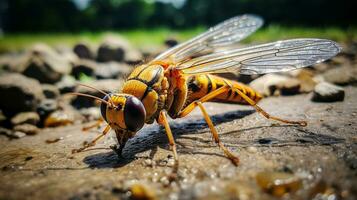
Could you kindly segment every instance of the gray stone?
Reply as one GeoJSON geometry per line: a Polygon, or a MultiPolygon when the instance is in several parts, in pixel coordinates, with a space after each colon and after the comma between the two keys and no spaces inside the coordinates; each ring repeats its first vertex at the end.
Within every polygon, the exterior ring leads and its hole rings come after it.
{"type": "Polygon", "coordinates": [[[76,81],[73,77],[66,75],[62,77],[60,81],[55,84],[62,94],[64,93],[73,92],[76,86],[76,81]]]}
{"type": "Polygon", "coordinates": [[[97,53],[97,61],[102,62],[115,61],[119,62],[124,61],[125,48],[128,46],[128,42],[124,39],[120,37],[116,37],[110,36],[111,37],[106,37],[102,43],[99,47],[97,53]]]}
{"type": "Polygon", "coordinates": [[[90,60],[94,59],[94,54],[92,50],[89,46],[88,44],[84,43],[80,43],[76,44],[73,48],[73,52],[80,58],[85,59],[92,59],[90,60]]]}
{"type": "Polygon", "coordinates": [[[110,62],[107,63],[99,64],[98,65],[94,72],[96,78],[99,79],[110,79],[121,78],[125,77],[132,71],[132,67],[124,63],[110,62]]]}
{"type": "Polygon", "coordinates": [[[41,101],[37,109],[37,113],[39,114],[42,120],[48,116],[51,113],[57,110],[58,108],[58,102],[54,99],[46,99],[42,101],[41,101]]]}
{"type": "Polygon", "coordinates": [[[63,75],[69,74],[71,70],[71,66],[69,61],[62,56],[51,48],[43,44],[38,44],[33,47],[28,53],[26,61],[22,64],[23,74],[29,77],[35,78],[36,79],[43,83],[54,83],[60,80],[63,75]]]}
{"type": "Polygon", "coordinates": [[[84,59],[80,59],[82,60],[77,60],[79,61],[75,63],[72,69],[71,74],[72,75],[77,79],[79,79],[82,74],[86,75],[87,76],[93,76],[94,74],[94,72],[97,67],[97,63],[93,61],[84,59]]]}
{"type": "Polygon", "coordinates": [[[66,106],[66,107],[51,113],[51,114],[47,115],[49,116],[45,119],[44,123],[44,127],[53,127],[64,126],[75,123],[75,121],[79,121],[82,120],[82,117],[76,110],[69,106],[66,106]]]}
{"type": "Polygon", "coordinates": [[[130,44],[129,41],[122,37],[109,35],[105,37],[101,45],[99,46],[97,54],[97,60],[100,62],[104,62],[113,61],[122,62],[124,61],[130,64],[136,64],[142,60],[143,56],[140,51],[139,51],[130,44]]]}
{"type": "Polygon", "coordinates": [[[300,87],[301,85],[299,80],[295,78],[290,77],[277,74],[267,74],[256,79],[249,84],[251,87],[260,93],[265,96],[278,95],[289,95],[298,94],[300,91],[300,87]]]}
{"type": "Polygon", "coordinates": [[[164,42],[166,46],[170,48],[176,46],[178,43],[177,39],[176,39],[172,37],[168,38],[164,41],[164,42]]]}
{"type": "Polygon", "coordinates": [[[5,115],[11,116],[19,112],[28,111],[35,111],[38,104],[44,97],[42,91],[41,85],[37,80],[26,77],[20,74],[11,73],[7,73],[0,76],[0,92],[1,96],[0,101],[0,106],[5,115]]]}
{"type": "Polygon", "coordinates": [[[6,53],[8,54],[4,54],[0,55],[0,70],[2,70],[10,72],[21,72],[21,64],[25,61],[27,57],[21,53],[6,53]]]}
{"type": "Polygon", "coordinates": [[[313,93],[312,100],[318,102],[328,102],[343,101],[344,99],[345,93],[343,88],[326,82],[322,82],[316,85],[313,93]]]}
{"type": "Polygon", "coordinates": [[[101,115],[100,108],[98,107],[90,107],[88,108],[82,108],[79,112],[85,117],[87,121],[96,120],[100,119],[102,117],[101,115]]]}
{"type": "Polygon", "coordinates": [[[324,76],[325,81],[335,84],[340,85],[346,85],[350,84],[357,83],[357,66],[346,65],[346,66],[334,68],[329,70],[322,74],[323,78],[324,76]]]}
{"type": "Polygon", "coordinates": [[[15,131],[11,132],[11,133],[10,137],[13,138],[18,139],[26,136],[26,133],[25,133],[18,131],[15,131]]]}
{"type": "Polygon", "coordinates": [[[2,127],[0,127],[0,135],[4,135],[8,137],[11,137],[12,131],[12,130],[2,127]]]}
{"type": "Polygon", "coordinates": [[[24,133],[28,135],[34,135],[38,133],[40,129],[35,126],[31,124],[21,124],[19,125],[14,126],[13,130],[16,131],[18,131],[24,133]]]}
{"type": "Polygon", "coordinates": [[[43,84],[41,85],[43,92],[43,93],[47,99],[55,99],[59,97],[60,93],[59,89],[54,85],[48,84],[43,84]]]}
{"type": "Polygon", "coordinates": [[[14,125],[24,124],[28,124],[37,125],[40,120],[40,119],[39,115],[35,112],[23,112],[16,115],[12,118],[11,119],[11,123],[14,125]]]}

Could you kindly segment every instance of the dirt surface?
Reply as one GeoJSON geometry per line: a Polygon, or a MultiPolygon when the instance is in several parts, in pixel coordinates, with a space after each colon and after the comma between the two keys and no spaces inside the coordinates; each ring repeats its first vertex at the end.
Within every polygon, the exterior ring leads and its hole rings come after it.
{"type": "Polygon", "coordinates": [[[4,136],[0,136],[0,177],[0,199],[123,199],[144,197],[150,199],[277,199],[274,188],[266,189],[257,183],[257,173],[268,175],[283,172],[300,183],[287,190],[284,199],[328,199],[357,199],[357,121],[357,87],[345,87],[346,97],[343,102],[329,103],[315,103],[311,101],[311,94],[291,96],[270,97],[261,101],[260,105],[271,114],[290,119],[308,120],[308,127],[302,127],[283,125],[263,118],[250,107],[228,104],[206,103],[206,108],[213,118],[222,141],[233,152],[240,157],[240,165],[236,168],[212,141],[208,127],[197,110],[184,119],[172,120],[170,124],[175,134],[180,161],[178,181],[169,183],[168,176],[171,171],[172,159],[164,129],[156,124],[146,126],[132,139],[128,142],[124,150],[124,158],[119,159],[109,146],[115,143],[114,134],[99,143],[94,149],[78,154],[71,155],[71,149],[80,147],[84,141],[89,141],[97,135],[100,130],[81,132],[82,124],[50,129],[45,129],[36,135],[10,141],[4,136]],[[140,196],[133,187],[133,183],[142,189],[144,195],[140,196]]]}

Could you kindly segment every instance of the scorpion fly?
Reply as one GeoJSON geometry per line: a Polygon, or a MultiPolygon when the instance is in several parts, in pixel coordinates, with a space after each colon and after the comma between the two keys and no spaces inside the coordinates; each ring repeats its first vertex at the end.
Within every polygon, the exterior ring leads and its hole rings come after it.
{"type": "Polygon", "coordinates": [[[266,118],[290,124],[305,126],[308,124],[304,121],[294,121],[280,118],[269,114],[256,104],[263,98],[260,94],[249,87],[236,81],[226,79],[212,74],[216,74],[229,72],[249,75],[288,71],[312,65],[327,60],[340,52],[341,48],[336,42],[325,39],[316,39],[310,38],[285,40],[237,49],[234,45],[254,32],[264,23],[260,17],[253,15],[242,15],[226,20],[188,41],[173,47],[160,54],[151,61],[135,68],[123,85],[120,93],[107,93],[100,91],[104,95],[103,99],[80,93],[74,94],[95,98],[101,101],[101,114],[107,125],[103,132],[91,142],[73,152],[79,152],[95,145],[97,141],[108,133],[110,129],[114,129],[119,145],[115,149],[119,157],[127,141],[141,129],[145,123],[152,123],[156,121],[165,128],[166,133],[174,157],[176,170],[178,166],[178,159],[175,141],[168,122],[167,115],[173,119],[187,116],[191,111],[197,107],[201,110],[203,116],[209,127],[215,142],[223,151],[227,158],[231,160],[234,165],[238,165],[240,159],[226,148],[221,141],[212,121],[203,104],[210,101],[243,104],[252,106],[266,118]]]}

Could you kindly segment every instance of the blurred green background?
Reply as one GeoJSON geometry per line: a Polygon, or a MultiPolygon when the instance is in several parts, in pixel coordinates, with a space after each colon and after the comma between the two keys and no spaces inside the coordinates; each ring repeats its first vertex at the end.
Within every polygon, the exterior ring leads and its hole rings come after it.
{"type": "Polygon", "coordinates": [[[18,50],[39,41],[51,44],[65,43],[72,44],[79,40],[89,40],[93,42],[100,41],[103,35],[109,32],[125,36],[136,46],[147,46],[160,44],[168,37],[174,37],[181,41],[189,38],[204,30],[208,27],[236,15],[251,13],[263,16],[266,25],[258,32],[243,42],[262,42],[295,37],[312,37],[327,38],[343,42],[349,42],[357,39],[357,17],[355,0],[0,0],[0,52],[18,50]]]}

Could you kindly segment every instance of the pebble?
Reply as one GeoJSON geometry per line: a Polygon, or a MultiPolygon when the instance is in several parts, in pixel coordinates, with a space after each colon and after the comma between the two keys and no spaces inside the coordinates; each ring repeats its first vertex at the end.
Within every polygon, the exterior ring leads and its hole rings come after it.
{"type": "Polygon", "coordinates": [[[13,127],[14,132],[15,131],[19,131],[27,134],[28,135],[34,135],[38,133],[40,129],[35,126],[31,124],[19,124],[21,125],[17,125],[13,127]]]}
{"type": "Polygon", "coordinates": [[[94,59],[94,54],[92,50],[91,49],[88,44],[84,43],[79,43],[74,46],[73,51],[79,58],[86,59],[92,59],[90,60],[94,59]]]}
{"type": "Polygon", "coordinates": [[[71,66],[70,62],[50,47],[44,44],[37,44],[32,47],[29,53],[27,58],[23,64],[23,74],[29,77],[34,78],[38,80],[42,83],[54,83],[60,80],[63,75],[69,74],[71,70],[71,66]]]}
{"type": "Polygon", "coordinates": [[[94,72],[97,67],[97,63],[93,61],[84,59],[80,59],[82,60],[78,60],[74,65],[72,69],[71,74],[72,75],[77,79],[81,79],[80,78],[83,74],[87,76],[94,76],[94,72]]]}
{"type": "Polygon", "coordinates": [[[47,127],[52,127],[63,126],[71,124],[73,124],[75,118],[73,114],[65,111],[56,111],[52,113],[45,119],[44,126],[47,127]]]}
{"type": "Polygon", "coordinates": [[[40,119],[39,115],[35,112],[23,112],[16,115],[12,118],[11,119],[11,123],[14,125],[24,124],[28,124],[37,125],[40,120],[40,119]]]}
{"type": "Polygon", "coordinates": [[[26,136],[26,133],[25,133],[18,131],[15,131],[11,132],[11,133],[10,137],[18,139],[26,136]]]}
{"type": "Polygon", "coordinates": [[[167,38],[164,42],[166,46],[170,48],[177,45],[178,43],[177,39],[170,37],[171,38],[167,38]]]}
{"type": "Polygon", "coordinates": [[[272,172],[264,171],[266,172],[261,172],[257,173],[256,178],[257,183],[265,192],[277,197],[281,197],[288,193],[294,193],[301,188],[302,188],[302,181],[297,177],[292,174],[288,173],[280,172],[272,172]]]}
{"type": "Polygon", "coordinates": [[[68,75],[66,75],[62,77],[60,81],[55,84],[62,94],[64,93],[73,92],[76,86],[76,80],[72,77],[68,75]]]}
{"type": "Polygon", "coordinates": [[[107,62],[109,63],[102,64],[98,64],[97,68],[95,69],[94,74],[97,79],[109,79],[122,78],[129,74],[132,70],[132,67],[127,64],[123,63],[111,62],[107,62]]]}
{"type": "Polygon", "coordinates": [[[3,128],[5,127],[0,127],[0,134],[3,135],[8,136],[6,137],[11,137],[12,133],[13,132],[9,129],[3,128]]]}
{"type": "Polygon", "coordinates": [[[123,61],[124,59],[125,50],[129,44],[129,42],[125,39],[121,37],[107,36],[99,47],[97,51],[97,61],[100,62],[116,61],[119,62],[123,61]]]}
{"type": "Polygon", "coordinates": [[[265,96],[278,95],[282,94],[285,95],[289,95],[298,94],[300,90],[300,82],[298,79],[285,76],[277,74],[267,74],[256,79],[249,84],[252,88],[261,94],[265,96]]]}
{"type": "Polygon", "coordinates": [[[0,77],[0,92],[1,96],[0,101],[0,106],[5,116],[12,116],[20,112],[27,111],[35,111],[38,104],[44,97],[40,83],[36,79],[29,78],[17,73],[3,73],[0,77]]]}
{"type": "Polygon", "coordinates": [[[153,200],[157,199],[156,195],[153,189],[146,185],[139,183],[133,183],[135,184],[131,185],[130,190],[131,194],[130,199],[137,200],[153,200]]]}
{"type": "Polygon", "coordinates": [[[42,101],[37,108],[37,112],[40,116],[42,120],[43,119],[45,118],[51,113],[58,109],[58,104],[56,100],[52,99],[46,99],[42,101]]]}
{"type": "Polygon", "coordinates": [[[41,85],[44,96],[48,99],[55,99],[59,97],[60,93],[59,89],[54,85],[47,84],[43,84],[41,85]]]}
{"type": "Polygon", "coordinates": [[[334,68],[329,70],[322,74],[323,78],[324,76],[325,81],[335,84],[340,85],[345,85],[352,84],[357,82],[357,67],[346,65],[346,66],[334,68]]]}
{"type": "Polygon", "coordinates": [[[255,147],[251,146],[247,148],[247,151],[250,153],[255,153],[259,150],[255,147]]]}
{"type": "Polygon", "coordinates": [[[79,111],[88,121],[97,120],[101,118],[102,116],[99,108],[97,107],[90,107],[88,108],[83,108],[79,110],[81,111],[79,111]]]}
{"type": "Polygon", "coordinates": [[[330,83],[325,82],[321,82],[315,87],[312,98],[312,101],[319,102],[328,102],[343,101],[345,96],[345,94],[344,89],[338,86],[334,85],[330,83]]]}

